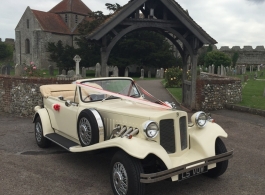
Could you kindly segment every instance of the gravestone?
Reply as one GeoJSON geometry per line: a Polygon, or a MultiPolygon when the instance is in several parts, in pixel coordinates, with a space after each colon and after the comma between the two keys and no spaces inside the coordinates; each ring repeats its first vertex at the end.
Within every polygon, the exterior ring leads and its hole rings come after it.
{"type": "Polygon", "coordinates": [[[79,76],[80,76],[79,65],[79,61],[80,63],[81,59],[79,55],[76,55],[73,59],[76,63],[76,75],[79,76]]]}
{"type": "Polygon", "coordinates": [[[221,76],[224,76],[224,67],[225,66],[221,65],[221,76]]]}
{"type": "Polygon", "coordinates": [[[116,65],[113,69],[113,75],[114,77],[118,77],[119,75],[119,70],[117,66],[116,65]]]}
{"type": "Polygon", "coordinates": [[[141,69],[141,77],[139,78],[144,79],[144,69],[141,69]]]}
{"type": "Polygon", "coordinates": [[[69,70],[67,74],[67,77],[71,78],[75,76],[75,71],[73,70],[69,70]]]}
{"type": "Polygon", "coordinates": [[[161,68],[160,77],[161,78],[163,79],[164,77],[164,70],[165,69],[161,68]]]}
{"type": "Polygon", "coordinates": [[[149,69],[148,74],[148,78],[151,78],[151,71],[149,69]]]}
{"type": "Polygon", "coordinates": [[[208,73],[210,73],[211,75],[212,71],[212,66],[209,66],[208,73]]]}
{"type": "Polygon", "coordinates": [[[255,73],[254,79],[257,79],[258,75],[257,70],[255,73]]]}
{"type": "Polygon", "coordinates": [[[109,77],[109,66],[106,66],[106,77],[109,77]]]}
{"type": "Polygon", "coordinates": [[[212,64],[212,74],[216,73],[215,72],[215,66],[216,65],[212,64]]]}
{"type": "Polygon", "coordinates": [[[128,77],[129,73],[129,68],[127,67],[126,66],[125,71],[124,77],[128,77]]]}
{"type": "Polygon", "coordinates": [[[205,69],[205,72],[209,71],[208,70],[207,66],[205,69]]]}
{"type": "Polygon", "coordinates": [[[95,69],[95,75],[96,79],[97,77],[101,77],[101,65],[98,63],[97,62],[95,69]]]}
{"type": "Polygon", "coordinates": [[[227,74],[226,69],[227,68],[223,67],[223,76],[226,76],[227,74]]]}
{"type": "Polygon", "coordinates": [[[21,76],[22,74],[22,66],[18,64],[16,64],[15,69],[15,76],[21,76]]]}
{"type": "Polygon", "coordinates": [[[86,78],[86,68],[84,67],[82,67],[82,78],[86,78]]]}
{"type": "Polygon", "coordinates": [[[160,71],[161,70],[157,69],[156,76],[156,78],[160,78],[160,71]]]}
{"type": "Polygon", "coordinates": [[[49,74],[50,76],[54,76],[54,69],[52,65],[49,65],[48,70],[49,68],[49,74]]]}
{"type": "Polygon", "coordinates": [[[221,73],[220,66],[218,66],[218,70],[217,74],[220,75],[221,73]]]}
{"type": "Polygon", "coordinates": [[[258,65],[257,68],[258,68],[257,71],[260,71],[260,65],[258,65]]]}
{"type": "Polygon", "coordinates": [[[66,75],[66,70],[64,68],[62,71],[62,75],[66,75]]]}
{"type": "Polygon", "coordinates": [[[2,75],[6,75],[6,65],[5,65],[1,67],[1,73],[2,75]]]}

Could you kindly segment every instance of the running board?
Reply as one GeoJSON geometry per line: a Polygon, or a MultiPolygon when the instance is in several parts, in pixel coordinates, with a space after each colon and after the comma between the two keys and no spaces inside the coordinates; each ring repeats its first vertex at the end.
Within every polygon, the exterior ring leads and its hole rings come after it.
{"type": "Polygon", "coordinates": [[[74,146],[78,146],[80,145],[76,143],[56,133],[52,133],[45,135],[46,138],[58,145],[69,151],[70,151],[70,148],[74,146]]]}

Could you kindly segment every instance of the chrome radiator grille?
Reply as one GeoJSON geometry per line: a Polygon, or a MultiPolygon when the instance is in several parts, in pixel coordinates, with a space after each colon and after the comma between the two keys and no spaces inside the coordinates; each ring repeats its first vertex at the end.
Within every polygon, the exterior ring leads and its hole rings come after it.
{"type": "Polygon", "coordinates": [[[180,116],[179,125],[180,132],[181,146],[181,150],[183,150],[187,148],[187,127],[186,116],[182,116],[181,118],[180,116]]]}
{"type": "Polygon", "coordinates": [[[165,119],[160,121],[160,145],[169,153],[175,153],[176,151],[175,138],[174,121],[173,119],[165,119]]]}

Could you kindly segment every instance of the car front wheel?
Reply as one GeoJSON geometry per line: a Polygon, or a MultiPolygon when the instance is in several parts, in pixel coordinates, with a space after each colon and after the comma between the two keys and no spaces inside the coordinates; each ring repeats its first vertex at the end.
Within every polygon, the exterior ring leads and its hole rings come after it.
{"type": "Polygon", "coordinates": [[[118,151],[113,157],[111,163],[110,177],[112,189],[115,195],[143,195],[145,192],[145,184],[141,183],[140,182],[140,173],[143,173],[143,169],[141,163],[138,159],[132,157],[122,151],[118,151]]]}
{"type": "MultiPolygon", "coordinates": [[[[227,169],[228,165],[228,160],[227,160],[225,161],[224,161],[216,163],[216,167],[212,169],[211,169],[207,172],[205,174],[206,176],[214,178],[218,177],[224,173],[227,169]]],[[[227,151],[226,147],[222,140],[218,137],[216,140],[215,149],[216,155],[221,154],[227,152],[227,151]]]]}
{"type": "Polygon", "coordinates": [[[35,124],[35,137],[37,145],[42,148],[46,148],[50,146],[51,143],[49,139],[48,141],[48,139],[44,137],[43,132],[42,123],[40,118],[39,115],[36,119],[35,124]]]}

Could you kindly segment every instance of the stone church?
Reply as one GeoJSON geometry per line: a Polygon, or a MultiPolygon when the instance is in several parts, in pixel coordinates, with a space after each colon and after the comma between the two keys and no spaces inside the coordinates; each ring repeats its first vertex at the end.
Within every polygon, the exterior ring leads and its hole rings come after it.
{"type": "Polygon", "coordinates": [[[57,43],[60,39],[65,45],[75,46],[75,39],[78,35],[78,31],[77,27],[79,23],[85,20],[89,20],[88,15],[92,11],[80,0],[62,0],[60,3],[53,7],[50,11],[46,12],[31,9],[30,7],[27,7],[18,24],[15,30],[15,37],[16,63],[21,64],[25,63],[28,64],[32,61],[36,64],[38,68],[47,69],[50,64],[53,64],[49,60],[49,53],[45,51],[49,41],[57,43]]]}

